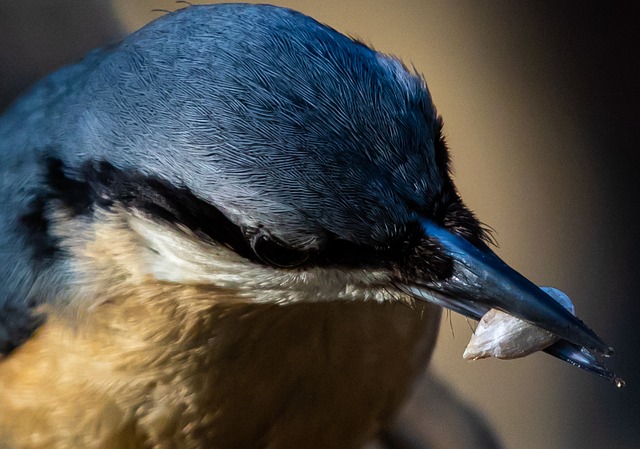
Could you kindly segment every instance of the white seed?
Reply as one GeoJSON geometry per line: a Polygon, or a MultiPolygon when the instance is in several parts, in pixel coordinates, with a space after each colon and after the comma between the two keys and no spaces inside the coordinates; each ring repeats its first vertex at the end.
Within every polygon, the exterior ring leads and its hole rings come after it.
{"type": "MultiPolygon", "coordinates": [[[[464,352],[463,357],[468,360],[475,360],[490,357],[502,359],[512,359],[522,357],[543,349],[556,342],[559,338],[551,333],[496,309],[491,309],[481,319],[464,352]]],[[[549,287],[540,288],[573,314],[575,314],[574,306],[568,296],[559,290],[549,287]]]]}

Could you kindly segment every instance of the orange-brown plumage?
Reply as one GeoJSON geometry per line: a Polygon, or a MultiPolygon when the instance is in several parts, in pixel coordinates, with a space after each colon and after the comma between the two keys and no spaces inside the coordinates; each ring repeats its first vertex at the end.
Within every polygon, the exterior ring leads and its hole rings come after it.
{"type": "Polygon", "coordinates": [[[357,448],[375,436],[396,410],[433,350],[440,315],[437,307],[426,304],[380,303],[372,301],[277,304],[251,304],[231,291],[205,285],[180,285],[160,281],[140,273],[140,250],[136,238],[115,215],[95,229],[93,241],[68,236],[69,247],[86,271],[95,274],[91,288],[101,291],[99,304],[82,312],[50,307],[46,311],[49,320],[29,340],[0,363],[0,442],[23,449],[94,448],[108,449],[177,447],[182,448],[357,448]]]}

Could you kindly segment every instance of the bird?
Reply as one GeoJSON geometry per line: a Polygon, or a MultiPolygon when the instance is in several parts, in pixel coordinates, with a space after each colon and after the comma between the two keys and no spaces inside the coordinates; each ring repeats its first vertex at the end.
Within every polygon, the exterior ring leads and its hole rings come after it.
{"type": "Polygon", "coordinates": [[[294,10],[268,5],[220,4],[190,6],[162,16],[118,43],[89,53],[83,60],[52,73],[15,101],[0,118],[0,442],[2,448],[360,448],[390,421],[433,352],[443,306],[477,320],[490,309],[499,309],[556,335],[560,340],[545,350],[552,355],[612,380],[613,376],[599,359],[612,351],[591,329],[494,254],[487,229],[463,202],[454,184],[443,126],[423,77],[399,61],[294,10]]]}

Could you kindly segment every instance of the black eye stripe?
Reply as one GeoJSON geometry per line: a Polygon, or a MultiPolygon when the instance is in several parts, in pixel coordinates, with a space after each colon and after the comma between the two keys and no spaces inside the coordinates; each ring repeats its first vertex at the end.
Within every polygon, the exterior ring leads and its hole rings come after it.
{"type": "Polygon", "coordinates": [[[302,265],[312,257],[312,252],[300,250],[286,246],[285,244],[265,235],[256,235],[252,240],[252,246],[255,253],[260,260],[270,265],[283,268],[294,268],[302,265]]]}
{"type": "Polygon", "coordinates": [[[185,227],[201,237],[227,246],[241,256],[253,262],[286,269],[297,269],[315,266],[365,269],[370,268],[389,268],[404,264],[406,257],[420,242],[422,235],[419,223],[408,223],[394,241],[383,247],[360,245],[344,240],[327,232],[327,239],[319,244],[319,248],[309,249],[294,248],[268,234],[268,230],[244,229],[231,221],[217,208],[194,195],[188,188],[175,186],[159,178],[142,175],[134,171],[119,169],[106,162],[88,162],[80,170],[80,179],[72,179],[65,175],[64,168],[60,159],[48,160],[50,197],[62,202],[71,214],[90,214],[96,205],[109,210],[115,203],[140,212],[155,220],[160,220],[179,229],[185,227]]]}
{"type": "Polygon", "coordinates": [[[197,197],[187,188],[174,186],[161,179],[142,175],[134,171],[121,170],[106,162],[87,162],[80,171],[78,179],[73,179],[65,173],[62,161],[51,157],[46,161],[47,169],[47,183],[49,191],[46,195],[46,201],[53,199],[59,201],[72,216],[92,213],[96,205],[109,210],[115,203],[129,209],[134,209],[153,218],[175,226],[183,226],[206,239],[210,239],[228,246],[243,257],[258,261],[242,230],[232,222],[218,209],[197,197]]]}

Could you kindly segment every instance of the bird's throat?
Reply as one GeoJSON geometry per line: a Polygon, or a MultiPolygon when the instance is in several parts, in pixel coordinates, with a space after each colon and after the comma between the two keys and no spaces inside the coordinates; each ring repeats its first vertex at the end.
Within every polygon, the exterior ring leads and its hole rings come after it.
{"type": "Polygon", "coordinates": [[[374,435],[399,405],[418,370],[425,365],[434,343],[439,319],[439,310],[427,305],[413,308],[398,303],[344,302],[280,305],[239,303],[226,291],[153,282],[129,288],[126,297],[112,296],[78,323],[54,312],[34,337],[0,364],[0,423],[0,437],[19,448],[93,447],[116,448],[154,447],[164,442],[180,448],[221,447],[267,447],[271,448],[356,447],[374,435]]]}

